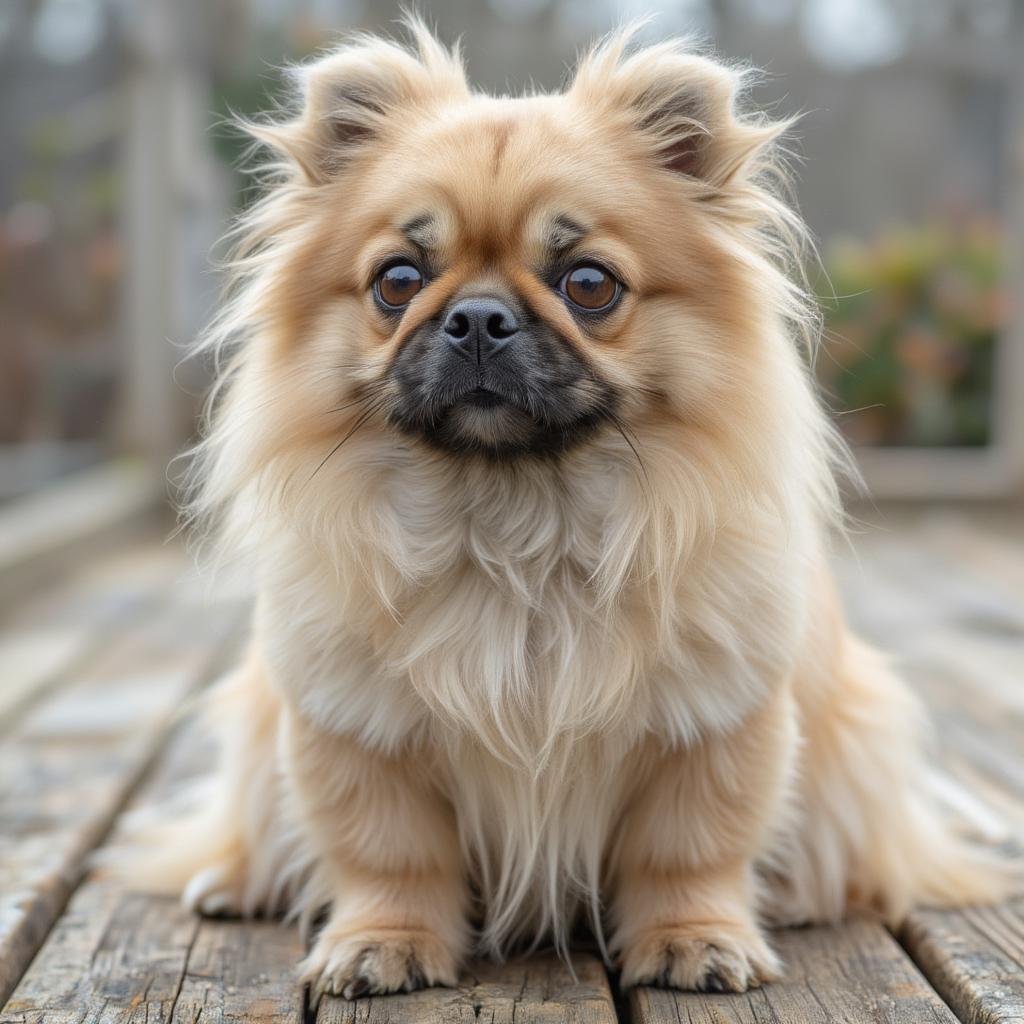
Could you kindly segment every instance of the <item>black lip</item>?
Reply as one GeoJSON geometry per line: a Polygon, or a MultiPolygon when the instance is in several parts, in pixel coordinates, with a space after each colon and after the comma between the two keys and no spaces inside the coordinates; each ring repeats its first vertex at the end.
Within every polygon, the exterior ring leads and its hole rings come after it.
{"type": "Polygon", "coordinates": [[[481,385],[463,394],[460,400],[469,405],[482,409],[493,408],[507,404],[507,400],[500,394],[481,385]]]}

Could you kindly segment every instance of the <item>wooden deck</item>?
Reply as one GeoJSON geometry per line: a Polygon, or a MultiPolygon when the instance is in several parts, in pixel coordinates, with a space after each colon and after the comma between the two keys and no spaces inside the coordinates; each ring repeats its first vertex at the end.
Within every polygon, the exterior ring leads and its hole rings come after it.
{"type": "MultiPolygon", "coordinates": [[[[836,929],[803,929],[776,936],[787,966],[785,981],[745,995],[691,995],[648,989],[623,994],[592,955],[575,957],[576,977],[550,955],[505,965],[474,964],[460,988],[354,1001],[329,999],[313,1014],[293,976],[301,945],[294,931],[276,923],[199,920],[171,901],[127,895],[86,874],[85,855],[108,840],[126,809],[147,801],[208,760],[209,750],[191,748],[178,722],[194,696],[233,658],[246,612],[236,600],[211,601],[178,548],[144,536],[123,543],[114,555],[70,561],[65,571],[32,594],[0,594],[0,1002],[2,1023],[255,1021],[285,1024],[404,1021],[751,1022],[1024,1022],[1024,903],[958,912],[918,911],[897,936],[867,919],[836,929]]],[[[1024,523],[1009,515],[951,512],[870,514],[880,522],[857,535],[837,565],[853,618],[865,633],[901,656],[907,672],[933,709],[937,725],[937,757],[1017,832],[1024,835],[1024,523]]]]}

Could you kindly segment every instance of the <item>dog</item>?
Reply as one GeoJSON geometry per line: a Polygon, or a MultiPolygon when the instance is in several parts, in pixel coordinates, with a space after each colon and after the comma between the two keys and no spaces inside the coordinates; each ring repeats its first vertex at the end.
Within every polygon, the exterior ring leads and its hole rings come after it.
{"type": "Polygon", "coordinates": [[[994,900],[1002,883],[985,853],[960,836],[928,794],[919,707],[882,658],[847,629],[828,568],[829,540],[842,525],[837,480],[846,456],[816,396],[808,366],[818,324],[814,301],[799,274],[806,230],[788,202],[780,141],[792,124],[747,110],[748,76],[673,40],[641,48],[622,30],[585,54],[563,92],[507,98],[471,90],[459,57],[413,18],[408,44],[359,36],[296,70],[296,108],[245,126],[267,153],[264,196],[240,218],[230,293],[204,344],[220,365],[205,435],[194,454],[188,518],[219,554],[251,571],[257,601],[248,655],[209,701],[223,756],[195,818],[166,822],[133,875],[207,913],[287,912],[308,922],[327,914],[301,971],[314,991],[356,996],[455,983],[466,956],[550,942],[566,956],[574,926],[589,927],[625,984],[741,992],[780,975],[766,927],[837,920],[856,908],[898,923],[913,906],[994,900]]]}

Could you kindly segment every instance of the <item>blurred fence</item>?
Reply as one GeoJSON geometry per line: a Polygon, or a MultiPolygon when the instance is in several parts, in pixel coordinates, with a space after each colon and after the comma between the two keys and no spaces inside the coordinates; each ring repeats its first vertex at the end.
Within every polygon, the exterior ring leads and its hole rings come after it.
{"type": "MultiPolygon", "coordinates": [[[[435,0],[422,8],[447,40],[462,35],[473,81],[492,90],[518,91],[531,81],[555,88],[583,43],[628,16],[655,13],[646,35],[694,31],[726,55],[767,69],[755,99],[781,113],[806,112],[799,131],[801,206],[820,244],[827,275],[816,278],[827,316],[827,340],[816,362],[826,395],[876,485],[888,493],[1002,494],[1018,488],[1024,473],[1024,339],[1015,296],[1020,293],[1024,147],[1024,53],[1021,0],[710,0],[636,5],[585,0],[435,0]]],[[[75,468],[133,450],[161,466],[191,433],[203,369],[176,365],[215,302],[217,283],[208,254],[246,188],[233,168],[241,144],[218,125],[228,110],[264,110],[279,87],[278,66],[329,43],[339,29],[393,29],[398,5],[334,0],[7,0],[0,10],[0,108],[8,144],[0,153],[0,500],[75,468]]]]}

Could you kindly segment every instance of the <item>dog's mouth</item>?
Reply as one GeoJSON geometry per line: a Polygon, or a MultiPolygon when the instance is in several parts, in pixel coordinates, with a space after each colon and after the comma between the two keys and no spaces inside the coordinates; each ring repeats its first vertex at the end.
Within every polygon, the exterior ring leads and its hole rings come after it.
{"type": "Polygon", "coordinates": [[[516,418],[540,425],[546,420],[550,396],[532,393],[525,381],[518,381],[508,373],[488,372],[484,369],[472,374],[453,375],[429,390],[424,406],[429,410],[429,418],[436,420],[473,412],[475,421],[481,421],[481,415],[490,412],[495,414],[495,418],[507,421],[516,418]]]}
{"type": "Polygon", "coordinates": [[[428,323],[412,335],[397,353],[390,370],[395,388],[395,401],[388,416],[392,426],[437,448],[456,455],[481,455],[505,460],[523,456],[560,454],[594,434],[610,418],[616,403],[615,391],[552,329],[521,316],[515,344],[509,344],[485,357],[471,359],[440,335],[437,323],[428,323]]]}
{"type": "Polygon", "coordinates": [[[485,381],[482,377],[474,384],[468,383],[461,387],[441,387],[427,405],[430,411],[421,422],[431,439],[445,438],[447,447],[455,440],[457,448],[464,442],[483,447],[503,446],[507,442],[518,443],[546,426],[543,403],[531,402],[529,394],[516,394],[515,389],[494,381],[485,381]]]}
{"type": "Polygon", "coordinates": [[[510,403],[509,399],[504,395],[484,385],[479,385],[461,396],[456,403],[461,402],[476,409],[495,409],[510,403]]]}
{"type": "Polygon", "coordinates": [[[587,410],[564,408],[547,409],[545,402],[538,402],[532,409],[527,397],[502,388],[481,384],[464,390],[454,395],[450,392],[412,415],[400,413],[392,416],[392,423],[404,433],[416,436],[433,447],[454,455],[479,455],[504,461],[530,456],[548,456],[561,454],[592,436],[611,418],[612,404],[587,410]]]}

